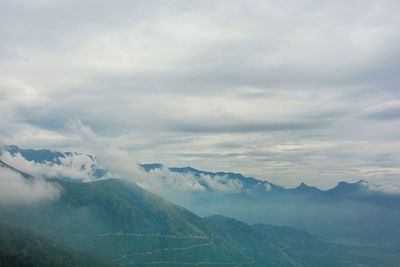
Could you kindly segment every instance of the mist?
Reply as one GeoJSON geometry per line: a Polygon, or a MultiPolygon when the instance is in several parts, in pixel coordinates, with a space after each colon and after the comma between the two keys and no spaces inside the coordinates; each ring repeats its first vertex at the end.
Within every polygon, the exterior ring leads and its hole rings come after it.
{"type": "Polygon", "coordinates": [[[42,202],[51,201],[57,200],[60,194],[61,188],[54,183],[49,183],[44,180],[40,179],[28,180],[17,173],[13,171],[4,168],[0,168],[0,205],[21,204],[34,204],[42,202]]]}

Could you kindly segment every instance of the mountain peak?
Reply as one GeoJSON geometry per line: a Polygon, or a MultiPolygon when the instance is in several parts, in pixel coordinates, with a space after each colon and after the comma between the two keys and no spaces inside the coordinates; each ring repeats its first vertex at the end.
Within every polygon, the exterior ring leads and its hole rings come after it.
{"type": "Polygon", "coordinates": [[[368,185],[371,183],[363,179],[361,179],[357,182],[356,183],[356,184],[361,185],[368,185]]]}
{"type": "Polygon", "coordinates": [[[309,186],[303,182],[301,182],[301,184],[297,187],[300,188],[308,188],[311,186],[309,186]]]}
{"type": "Polygon", "coordinates": [[[169,170],[174,172],[189,173],[203,173],[203,171],[201,171],[189,166],[184,166],[186,167],[170,167],[169,170]]]}
{"type": "Polygon", "coordinates": [[[65,158],[65,154],[58,151],[46,149],[24,149],[19,147],[15,145],[7,145],[4,147],[4,151],[6,151],[10,153],[10,154],[14,156],[17,154],[19,154],[24,158],[29,161],[32,161],[36,163],[44,163],[48,162],[60,164],[60,158],[65,158]]]}
{"type": "Polygon", "coordinates": [[[140,165],[143,169],[143,170],[147,172],[157,169],[161,169],[165,166],[163,164],[159,163],[146,163],[144,164],[140,164],[140,165]]]}
{"type": "Polygon", "coordinates": [[[327,191],[331,192],[334,192],[344,194],[350,194],[363,192],[366,188],[369,188],[371,184],[367,181],[363,179],[358,180],[360,181],[354,182],[350,182],[342,181],[338,183],[335,187],[327,191]]]}
{"type": "Polygon", "coordinates": [[[300,182],[302,183],[298,186],[292,189],[289,189],[292,191],[302,193],[309,193],[320,192],[321,190],[316,187],[307,185],[306,183],[302,182],[300,182]]]}

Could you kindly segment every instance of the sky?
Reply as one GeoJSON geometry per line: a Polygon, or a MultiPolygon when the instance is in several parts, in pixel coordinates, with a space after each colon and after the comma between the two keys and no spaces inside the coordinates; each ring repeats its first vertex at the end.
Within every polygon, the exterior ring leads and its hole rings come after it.
{"type": "Polygon", "coordinates": [[[400,184],[400,1],[326,1],[320,0],[274,1],[191,1],[104,1],[0,0],[0,143],[14,144],[24,148],[47,148],[65,151],[93,152],[88,140],[71,130],[71,124],[78,122],[95,134],[102,141],[126,152],[137,162],[161,162],[170,166],[188,166],[211,171],[235,171],[289,187],[298,185],[301,181],[324,188],[333,186],[340,180],[355,181],[362,178],[380,184],[400,184]]]}

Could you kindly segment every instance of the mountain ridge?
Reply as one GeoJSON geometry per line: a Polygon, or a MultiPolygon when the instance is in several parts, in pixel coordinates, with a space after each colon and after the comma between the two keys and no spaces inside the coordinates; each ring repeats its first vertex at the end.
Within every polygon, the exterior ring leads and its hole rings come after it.
{"type": "MultiPolygon", "coordinates": [[[[231,180],[235,180],[241,182],[243,185],[242,191],[253,191],[257,192],[282,191],[288,190],[293,192],[300,191],[309,193],[338,192],[342,191],[345,186],[348,190],[350,188],[358,192],[368,188],[367,186],[359,186],[363,183],[372,184],[364,179],[361,179],[356,182],[339,181],[334,187],[327,189],[321,189],[315,186],[306,185],[303,181],[296,188],[286,188],[280,185],[277,185],[266,180],[262,180],[254,177],[246,176],[240,173],[220,171],[215,172],[200,170],[189,166],[181,167],[168,167],[161,163],[143,163],[138,165],[146,172],[150,172],[166,168],[169,172],[184,174],[191,174],[198,177],[205,175],[212,177],[225,177],[231,180]]],[[[3,150],[8,152],[14,156],[19,153],[24,159],[37,163],[44,164],[48,163],[53,164],[62,164],[61,160],[67,156],[80,155],[86,155],[89,159],[93,161],[90,174],[97,179],[106,178],[108,172],[106,169],[96,166],[96,157],[91,155],[77,152],[60,152],[55,150],[41,149],[22,149],[15,145],[7,145],[3,150]]],[[[379,184],[374,186],[379,189],[379,184]]],[[[202,183],[203,187],[206,184],[202,183]]]]}
{"type": "MultiPolygon", "coordinates": [[[[101,255],[108,264],[132,266],[195,266],[199,265],[218,266],[282,266],[293,267],[308,266],[312,267],[327,266],[374,266],[374,262],[380,261],[382,266],[391,266],[392,259],[386,253],[393,253],[392,249],[387,252],[371,253],[357,246],[358,251],[344,244],[335,244],[321,240],[314,235],[291,227],[260,224],[251,225],[225,216],[199,217],[188,210],[173,204],[156,195],[141,188],[132,182],[128,182],[120,179],[104,179],[86,183],[77,183],[57,178],[47,179],[47,183],[58,183],[63,189],[59,199],[35,205],[18,206],[18,210],[1,207],[0,220],[28,229],[75,250],[91,255],[101,255]],[[360,254],[355,258],[354,253],[360,254]]],[[[10,165],[1,165],[5,168],[10,165]]]]}
{"type": "MultiPolygon", "coordinates": [[[[231,266],[275,266],[274,262],[278,261],[283,266],[298,266],[297,262],[307,261],[308,266],[318,266],[313,263],[315,257],[307,258],[293,252],[291,260],[287,260],[284,255],[276,255],[273,262],[265,257],[255,257],[250,253],[243,250],[243,244],[237,242],[232,234],[206,218],[202,218],[181,207],[175,205],[150,192],[145,191],[136,185],[119,179],[112,179],[100,180],[88,183],[73,183],[59,179],[49,179],[49,183],[57,183],[63,188],[63,192],[59,199],[53,202],[36,206],[33,210],[31,206],[19,206],[18,211],[2,210],[0,219],[15,223],[19,227],[23,227],[52,239],[66,246],[90,255],[99,254],[106,260],[120,265],[135,266],[174,266],[179,263],[189,266],[197,265],[202,262],[212,266],[226,265],[231,266]]],[[[280,245],[274,241],[265,239],[269,245],[279,250],[280,245]]],[[[242,227],[243,231],[248,231],[252,227],[242,222],[237,221],[242,227]]],[[[268,227],[267,234],[276,229],[273,225],[268,227]]],[[[230,222],[237,220],[231,219],[226,219],[230,222]]]]}

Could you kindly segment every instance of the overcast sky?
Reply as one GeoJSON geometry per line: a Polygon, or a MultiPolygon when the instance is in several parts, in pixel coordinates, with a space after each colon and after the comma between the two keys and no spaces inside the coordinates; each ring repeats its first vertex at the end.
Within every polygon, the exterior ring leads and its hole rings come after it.
{"type": "Polygon", "coordinates": [[[29,148],[45,148],[91,152],[85,140],[70,130],[70,122],[79,120],[103,140],[129,152],[139,162],[161,162],[171,166],[189,166],[214,171],[234,171],[266,179],[282,185],[295,186],[301,181],[327,188],[340,180],[354,181],[360,178],[383,184],[400,184],[400,1],[325,1],[321,0],[299,1],[190,1],[104,1],[0,0],[0,136],[3,143],[29,148]]]}

